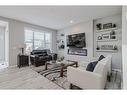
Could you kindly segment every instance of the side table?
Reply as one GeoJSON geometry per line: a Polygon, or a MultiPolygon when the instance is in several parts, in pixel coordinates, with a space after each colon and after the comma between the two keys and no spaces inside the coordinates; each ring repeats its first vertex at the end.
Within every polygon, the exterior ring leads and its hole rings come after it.
{"type": "Polygon", "coordinates": [[[25,66],[29,66],[29,56],[27,55],[18,55],[17,58],[17,65],[19,68],[25,66]]]}

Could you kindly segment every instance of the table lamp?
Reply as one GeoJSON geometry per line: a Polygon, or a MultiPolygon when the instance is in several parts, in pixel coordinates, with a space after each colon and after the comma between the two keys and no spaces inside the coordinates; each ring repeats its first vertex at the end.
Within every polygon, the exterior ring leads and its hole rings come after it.
{"type": "Polygon", "coordinates": [[[24,48],[26,48],[26,44],[19,44],[18,47],[19,48],[22,55],[24,54],[24,48]]]}

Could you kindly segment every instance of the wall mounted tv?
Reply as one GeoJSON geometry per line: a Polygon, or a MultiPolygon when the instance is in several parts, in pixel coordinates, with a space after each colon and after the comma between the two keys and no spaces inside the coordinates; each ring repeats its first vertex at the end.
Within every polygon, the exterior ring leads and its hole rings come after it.
{"type": "Polygon", "coordinates": [[[68,47],[77,48],[82,48],[86,47],[85,34],[86,33],[78,33],[80,34],[76,34],[68,35],[67,38],[67,45],[68,47]]]}

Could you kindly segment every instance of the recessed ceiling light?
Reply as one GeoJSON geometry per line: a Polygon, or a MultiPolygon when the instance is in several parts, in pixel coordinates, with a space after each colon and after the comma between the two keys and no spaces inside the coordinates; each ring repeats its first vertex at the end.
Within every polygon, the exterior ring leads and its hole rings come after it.
{"type": "Polygon", "coordinates": [[[74,23],[74,21],[72,20],[70,20],[70,23],[74,23]]]}

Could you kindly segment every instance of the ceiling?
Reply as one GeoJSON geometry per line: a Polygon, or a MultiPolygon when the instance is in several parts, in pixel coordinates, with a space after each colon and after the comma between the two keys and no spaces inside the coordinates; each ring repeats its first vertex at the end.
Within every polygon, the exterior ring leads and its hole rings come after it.
{"type": "Polygon", "coordinates": [[[92,20],[90,19],[95,19],[104,17],[116,14],[121,13],[122,9],[122,7],[120,6],[0,6],[0,16],[6,17],[8,18],[12,18],[17,20],[24,21],[29,23],[38,25],[50,28],[57,30],[62,29],[69,26],[80,22],[87,21],[92,20]],[[71,20],[71,24],[70,22],[71,20]]]}

